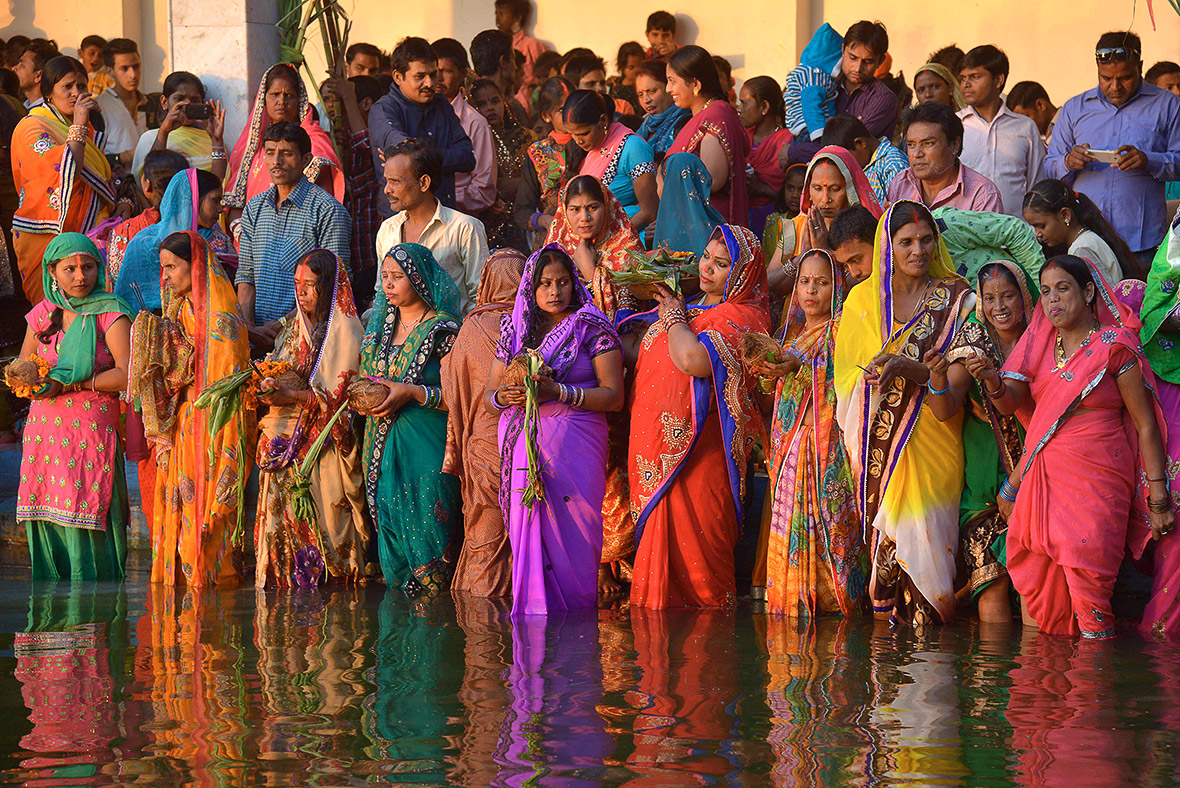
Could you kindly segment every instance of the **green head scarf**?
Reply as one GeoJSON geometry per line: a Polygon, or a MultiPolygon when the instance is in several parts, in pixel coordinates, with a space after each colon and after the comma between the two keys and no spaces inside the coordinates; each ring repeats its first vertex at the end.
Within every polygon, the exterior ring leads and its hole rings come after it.
{"type": "Polygon", "coordinates": [[[63,334],[58,346],[58,361],[47,376],[65,386],[81,383],[93,376],[98,332],[97,315],[116,311],[131,318],[134,313],[119,297],[107,292],[105,271],[102,256],[93,241],[81,233],[70,232],[57,235],[46,248],[42,262],[43,287],[48,301],[55,306],[76,316],[63,334]],[[94,286],[89,294],[80,298],[70,298],[59,288],[50,271],[53,262],[76,255],[90,256],[98,263],[98,275],[94,286]]]}
{"type": "Polygon", "coordinates": [[[418,296],[436,312],[436,316],[417,325],[399,348],[392,347],[391,341],[398,322],[398,308],[389,306],[383,290],[378,286],[368,324],[361,359],[361,372],[368,374],[382,375],[387,368],[394,378],[406,382],[413,382],[421,371],[418,350],[441,329],[457,332],[459,317],[459,290],[451,275],[441,268],[428,248],[416,243],[400,243],[387,252],[386,258],[391,258],[401,267],[418,296]]]}

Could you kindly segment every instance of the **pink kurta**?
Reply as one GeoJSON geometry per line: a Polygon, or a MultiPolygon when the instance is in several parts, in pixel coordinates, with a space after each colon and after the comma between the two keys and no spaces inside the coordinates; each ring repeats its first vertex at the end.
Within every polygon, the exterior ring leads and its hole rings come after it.
{"type": "MultiPolygon", "coordinates": [[[[116,394],[103,392],[75,392],[32,402],[23,436],[22,461],[17,503],[17,520],[47,520],[59,525],[105,531],[115,475],[113,463],[119,460],[117,430],[120,413],[116,394]]],[[[114,362],[104,340],[105,333],[122,314],[116,312],[98,315],[95,372],[113,368],[114,362]]],[[[37,332],[49,325],[54,306],[50,302],[42,301],[27,314],[26,321],[37,332]]],[[[63,334],[60,330],[45,344],[40,344],[36,353],[52,364],[56,362],[58,346],[63,334]]]]}

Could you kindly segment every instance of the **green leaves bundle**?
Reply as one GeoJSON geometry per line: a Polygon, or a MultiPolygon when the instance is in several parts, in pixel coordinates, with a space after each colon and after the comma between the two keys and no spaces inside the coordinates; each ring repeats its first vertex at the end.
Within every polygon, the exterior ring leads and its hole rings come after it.
{"type": "Polygon", "coordinates": [[[350,406],[347,398],[329,420],[308,450],[303,460],[294,472],[291,488],[292,494],[292,511],[297,521],[309,523],[316,536],[317,546],[321,555],[325,555],[322,539],[318,525],[318,513],[310,485],[310,475],[336,423],[350,406]]]}

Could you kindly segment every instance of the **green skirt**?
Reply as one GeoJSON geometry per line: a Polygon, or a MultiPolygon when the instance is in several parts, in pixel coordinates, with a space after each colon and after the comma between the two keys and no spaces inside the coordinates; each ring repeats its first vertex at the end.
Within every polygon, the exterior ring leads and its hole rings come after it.
{"type": "Polygon", "coordinates": [[[106,527],[102,531],[65,526],[46,520],[25,520],[30,553],[33,580],[54,580],[67,579],[74,581],[118,580],[124,577],[127,548],[128,496],[125,470],[121,453],[114,464],[115,472],[106,527]]]}

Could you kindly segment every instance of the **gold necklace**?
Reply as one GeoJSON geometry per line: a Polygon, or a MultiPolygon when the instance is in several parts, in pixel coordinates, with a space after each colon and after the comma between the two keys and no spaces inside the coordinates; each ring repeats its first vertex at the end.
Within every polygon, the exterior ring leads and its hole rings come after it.
{"type": "MultiPolygon", "coordinates": [[[[1064,347],[1062,335],[1059,329],[1056,339],[1055,346],[1055,369],[1061,369],[1073,355],[1072,354],[1067,358],[1064,351],[1064,347]]],[[[1077,348],[1072,352],[1075,353],[1088,343],[1090,339],[1096,332],[1099,326],[1095,324],[1079,344],[1077,348]]]]}

